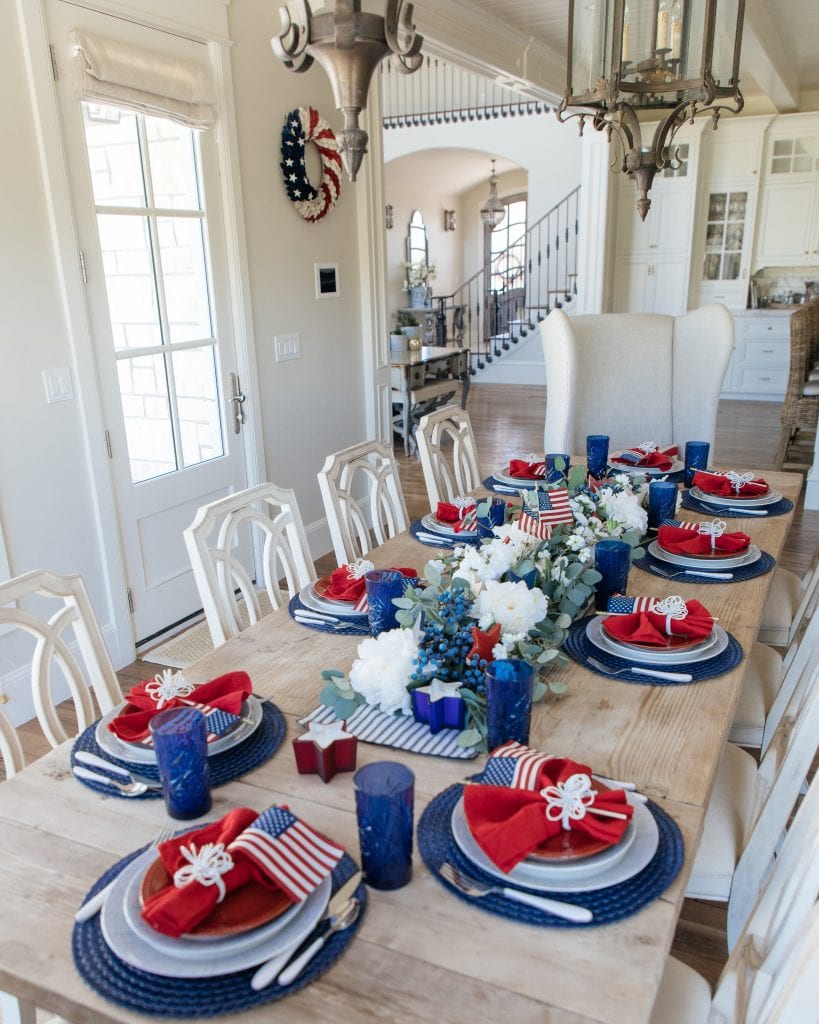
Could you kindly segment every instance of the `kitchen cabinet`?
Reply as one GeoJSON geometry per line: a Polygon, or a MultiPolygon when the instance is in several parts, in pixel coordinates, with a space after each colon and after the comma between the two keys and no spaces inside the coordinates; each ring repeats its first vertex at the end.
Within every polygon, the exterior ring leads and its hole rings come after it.
{"type": "Polygon", "coordinates": [[[616,268],[612,311],[617,313],[644,312],[672,315],[680,315],[686,311],[687,276],[687,258],[670,258],[646,257],[619,261],[616,268]]]}
{"type": "Polygon", "coordinates": [[[734,313],[735,329],[734,353],[722,388],[722,397],[772,401],[781,401],[784,397],[789,372],[790,316],[788,311],[778,311],[750,310],[734,313]]]}

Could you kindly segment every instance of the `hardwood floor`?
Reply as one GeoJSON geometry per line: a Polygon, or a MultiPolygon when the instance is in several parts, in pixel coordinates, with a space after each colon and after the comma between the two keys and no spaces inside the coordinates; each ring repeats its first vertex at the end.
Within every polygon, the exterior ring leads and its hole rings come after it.
{"type": "MultiPolygon", "coordinates": [[[[546,389],[538,386],[472,385],[468,407],[483,468],[488,473],[504,461],[511,452],[541,452],[546,389]]],[[[714,459],[716,464],[744,469],[766,470],[772,467],[779,434],[779,405],[775,403],[724,401],[720,404],[714,459]]],[[[674,955],[694,967],[713,985],[717,979],[727,956],[725,940],[725,909],[722,905],[686,900],[672,950],[674,955]]],[[[802,574],[819,542],[819,512],[805,511],[800,502],[781,562],[783,566],[802,574]]],[[[416,518],[429,509],[419,461],[397,448],[396,455],[407,507],[411,518],[416,518]]],[[[27,759],[39,757],[49,748],[36,726],[29,724],[19,729],[27,759]]],[[[138,661],[117,673],[124,690],[157,670],[138,661]]],[[[317,560],[316,567],[320,574],[332,571],[336,559],[330,554],[317,560]]],[[[63,706],[61,713],[67,729],[72,730],[71,711],[63,706]]]]}

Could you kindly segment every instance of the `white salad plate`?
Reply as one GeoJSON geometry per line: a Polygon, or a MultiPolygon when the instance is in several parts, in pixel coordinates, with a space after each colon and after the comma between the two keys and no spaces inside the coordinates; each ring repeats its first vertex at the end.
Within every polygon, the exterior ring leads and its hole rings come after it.
{"type": "Polygon", "coordinates": [[[602,616],[596,616],[586,625],[586,635],[591,644],[606,653],[629,661],[635,664],[665,666],[677,664],[685,664],[709,660],[722,654],[728,646],[728,635],[719,625],[715,625],[711,635],[703,643],[678,649],[651,649],[634,645],[627,645],[608,636],[602,629],[602,616]]]}
{"type": "Polygon", "coordinates": [[[768,493],[757,498],[739,498],[735,495],[715,495],[706,493],[696,486],[689,491],[691,497],[701,502],[721,507],[728,507],[740,509],[743,507],[754,508],[776,503],[782,499],[781,493],[771,489],[768,493]]]}
{"type": "Polygon", "coordinates": [[[662,548],[656,539],[648,547],[649,554],[661,561],[676,566],[695,569],[705,572],[712,571],[716,572],[750,565],[758,561],[761,556],[761,551],[756,545],[750,545],[748,549],[740,555],[722,558],[693,557],[670,552],[662,548]]]}

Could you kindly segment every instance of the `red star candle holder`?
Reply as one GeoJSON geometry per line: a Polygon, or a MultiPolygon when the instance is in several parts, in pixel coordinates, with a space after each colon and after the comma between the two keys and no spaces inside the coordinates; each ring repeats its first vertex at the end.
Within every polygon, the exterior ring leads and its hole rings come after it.
{"type": "Polygon", "coordinates": [[[413,714],[416,721],[428,724],[431,733],[435,734],[446,728],[461,730],[465,727],[466,705],[457,691],[461,682],[445,683],[436,678],[428,685],[414,689],[411,694],[413,714]]]}
{"type": "Polygon", "coordinates": [[[357,738],[346,731],[344,722],[336,721],[327,724],[311,723],[310,730],[292,741],[297,770],[301,774],[318,774],[324,783],[329,782],[337,772],[355,771],[357,754],[357,738]]]}

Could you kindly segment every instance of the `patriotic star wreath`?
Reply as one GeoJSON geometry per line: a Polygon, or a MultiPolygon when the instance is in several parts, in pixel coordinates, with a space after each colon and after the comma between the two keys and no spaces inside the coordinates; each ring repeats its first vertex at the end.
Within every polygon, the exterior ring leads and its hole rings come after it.
{"type": "Polygon", "coordinates": [[[281,134],[281,168],[286,191],[297,212],[307,221],[314,222],[324,218],[339,197],[341,184],[341,159],[336,138],[327,121],[321,117],[313,107],[295,109],[287,115],[281,134]],[[308,141],[315,144],[321,157],[322,169],[322,178],[318,187],[313,186],[307,176],[305,160],[305,148],[308,141]]]}

